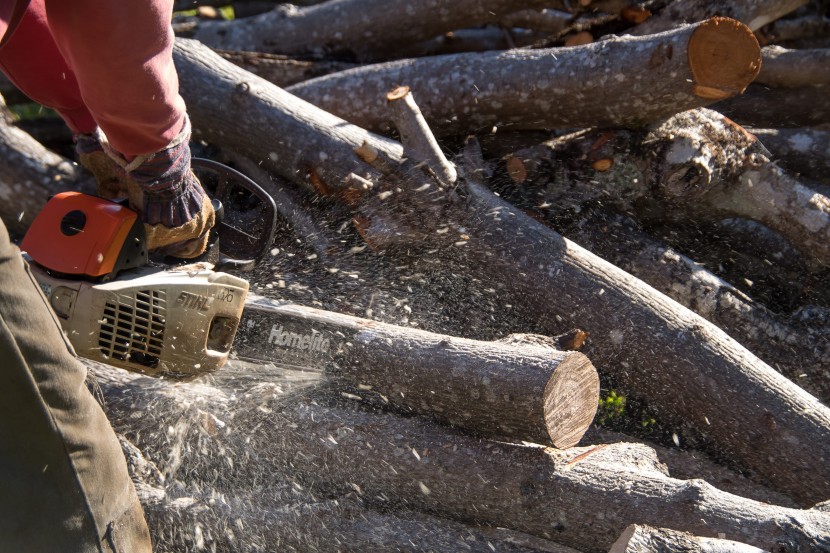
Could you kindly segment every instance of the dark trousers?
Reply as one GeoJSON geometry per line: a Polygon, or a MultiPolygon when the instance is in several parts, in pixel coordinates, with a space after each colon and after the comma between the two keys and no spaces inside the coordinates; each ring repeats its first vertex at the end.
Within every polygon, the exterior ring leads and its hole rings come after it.
{"type": "Polygon", "coordinates": [[[149,532],[117,438],[105,415],[86,387],[87,368],[79,362],[17,248],[11,243],[5,226],[0,220],[0,552],[67,552],[82,551],[138,553],[152,551],[149,532]]]}

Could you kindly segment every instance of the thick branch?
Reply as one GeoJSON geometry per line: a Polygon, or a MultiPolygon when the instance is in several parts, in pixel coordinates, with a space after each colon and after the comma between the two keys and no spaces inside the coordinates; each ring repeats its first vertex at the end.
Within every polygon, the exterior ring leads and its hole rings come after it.
{"type": "Polygon", "coordinates": [[[699,21],[714,16],[721,16],[733,18],[747,25],[752,31],[756,31],[765,25],[793,11],[806,4],[808,0],[752,0],[734,1],[720,0],[716,1],[704,0],[675,0],[657,16],[651,18],[632,30],[632,34],[640,35],[658,33],[690,22],[699,21]]]}
{"type": "Polygon", "coordinates": [[[426,119],[436,135],[463,134],[493,127],[532,128],[582,127],[600,125],[636,125],[653,121],[686,109],[705,105],[741,92],[756,75],[760,65],[760,50],[755,39],[746,27],[731,20],[715,19],[654,37],[618,37],[579,47],[446,56],[393,62],[358,68],[305,82],[291,87],[291,92],[364,128],[376,130],[385,128],[387,119],[383,106],[385,91],[405,83],[418,99],[426,119]]]}
{"type": "Polygon", "coordinates": [[[465,523],[503,527],[543,538],[556,536],[558,543],[586,551],[606,551],[629,524],[637,523],[676,529],[707,537],[725,534],[728,538],[781,551],[830,551],[830,516],[826,513],[777,507],[727,494],[698,480],[684,481],[669,478],[651,450],[633,443],[560,450],[475,440],[421,420],[319,405],[280,387],[291,380],[268,382],[264,368],[257,376],[261,383],[252,388],[250,377],[230,371],[216,373],[216,385],[246,393],[218,393],[216,388],[189,385],[176,387],[165,381],[127,385],[101,380],[101,386],[114,424],[145,452],[159,450],[180,463],[185,481],[209,477],[217,488],[230,483],[237,489],[260,490],[254,498],[263,498],[296,481],[300,501],[312,491],[332,497],[357,492],[367,505],[390,511],[415,510],[465,523]],[[169,416],[182,414],[181,405],[200,406],[206,422],[219,419],[223,424],[168,429],[169,416]],[[149,403],[160,418],[133,417],[134,410],[149,403]],[[166,394],[177,401],[169,404],[153,402],[166,394]],[[220,478],[210,472],[210,463],[223,470],[220,478]],[[170,440],[178,444],[179,455],[170,453],[170,440]],[[262,476],[289,474],[287,481],[262,476]],[[223,402],[234,417],[224,414],[223,402]]]}
{"type": "Polygon", "coordinates": [[[830,49],[791,50],[776,46],[767,46],[762,49],[762,66],[756,82],[773,87],[782,87],[789,88],[830,84],[830,49]]]}
{"type": "Polygon", "coordinates": [[[467,340],[294,305],[281,305],[263,298],[249,301],[233,348],[240,357],[270,360],[280,365],[287,364],[321,368],[350,383],[353,397],[376,400],[480,434],[503,436],[563,447],[576,445],[593,420],[599,396],[599,381],[594,368],[583,354],[530,345],[467,340]],[[325,348],[293,348],[289,346],[293,332],[312,333],[327,344],[325,348]]]}
{"type": "Polygon", "coordinates": [[[777,316],[762,306],[755,303],[734,287],[687,257],[649,237],[625,219],[619,218],[609,221],[590,220],[568,235],[572,240],[635,276],[715,324],[770,365],[830,406],[830,382],[825,375],[830,374],[830,327],[815,324],[806,326],[777,316]]]}
{"type": "Polygon", "coordinates": [[[348,56],[363,61],[380,58],[385,59],[399,45],[425,40],[450,31],[498,21],[501,16],[523,8],[544,7],[548,2],[540,0],[525,1],[509,0],[435,0],[413,3],[406,0],[333,0],[319,5],[302,8],[283,6],[265,14],[229,22],[202,22],[196,29],[193,37],[211,47],[229,50],[244,50],[318,57],[348,56]]]}

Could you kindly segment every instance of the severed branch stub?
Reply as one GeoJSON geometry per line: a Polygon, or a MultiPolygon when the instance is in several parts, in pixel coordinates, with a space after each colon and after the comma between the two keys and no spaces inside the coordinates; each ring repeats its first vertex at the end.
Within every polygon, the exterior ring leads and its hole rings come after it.
{"type": "Polygon", "coordinates": [[[446,186],[454,184],[457,178],[456,170],[452,163],[445,157],[418,106],[408,86],[401,86],[389,91],[386,95],[387,103],[390,108],[393,122],[400,134],[405,156],[430,170],[441,183],[446,186]]]}

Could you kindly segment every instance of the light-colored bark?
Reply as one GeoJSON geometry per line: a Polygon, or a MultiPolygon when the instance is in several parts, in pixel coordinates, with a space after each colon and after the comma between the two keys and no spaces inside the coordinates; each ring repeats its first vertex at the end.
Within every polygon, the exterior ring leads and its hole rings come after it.
{"type": "MultiPolygon", "coordinates": [[[[830,130],[822,130],[810,128],[782,128],[778,129],[749,129],[772,154],[772,160],[791,172],[820,181],[826,184],[830,184],[830,130]]],[[[825,188],[818,191],[828,190],[825,188]]]]}
{"type": "Polygon", "coordinates": [[[457,55],[398,61],[362,67],[311,80],[289,87],[292,93],[363,128],[380,131],[388,127],[388,114],[383,103],[385,92],[398,85],[409,85],[435,135],[464,134],[495,128],[526,129],[638,125],[658,120],[683,110],[703,106],[741,92],[755,76],[760,66],[760,48],[748,28],[731,20],[714,19],[707,22],[686,26],[667,34],[645,37],[616,37],[579,47],[457,55]]]}
{"type": "MultiPolygon", "coordinates": [[[[830,481],[813,469],[817,458],[830,458],[830,412],[814,398],[784,378],[714,326],[628,274],[577,246],[493,195],[482,186],[469,182],[443,202],[433,195],[410,195],[400,211],[395,199],[372,193],[352,198],[355,214],[364,213],[367,205],[374,216],[389,221],[410,217],[416,232],[399,235],[411,252],[433,250],[442,254],[441,271],[456,270],[497,293],[502,300],[540,324],[540,332],[552,335],[580,327],[592,335],[592,361],[629,391],[644,396],[663,417],[693,429],[738,464],[751,469],[757,478],[803,502],[815,503],[830,494],[830,481]]],[[[175,57],[196,130],[223,147],[242,149],[266,167],[301,185],[311,182],[309,173],[324,174],[329,191],[336,192],[353,172],[375,182],[408,182],[410,173],[394,169],[402,159],[401,145],[348,124],[225,62],[197,43],[177,41],[175,57]],[[364,143],[388,161],[389,174],[368,166],[354,154],[364,143]],[[218,124],[212,114],[235,105],[235,117],[218,124]]],[[[464,171],[465,180],[474,177],[476,172],[464,171]]]]}
{"type": "Polygon", "coordinates": [[[368,507],[391,512],[413,510],[463,523],[500,527],[551,540],[587,552],[605,552],[629,524],[637,523],[744,542],[758,547],[777,546],[783,551],[830,551],[830,515],[817,510],[800,510],[773,506],[725,493],[699,480],[671,479],[650,448],[635,444],[617,444],[561,450],[478,440],[420,420],[326,405],[282,387],[291,380],[269,379],[264,366],[255,374],[257,385],[251,386],[253,376],[235,371],[217,372],[212,386],[160,382],[111,383],[99,372],[99,383],[114,425],[158,464],[152,453],[160,450],[179,463],[178,480],[219,492],[226,488],[257,490],[251,502],[265,501],[296,483],[295,504],[317,495],[335,497],[356,492],[368,507]],[[185,416],[182,404],[203,413],[191,426],[169,425],[169,414],[185,416]],[[134,416],[135,408],[150,406],[159,419],[134,416]],[[205,424],[217,419],[223,424],[205,424]],[[213,475],[211,467],[222,469],[213,475]]]}
{"type": "Polygon", "coordinates": [[[795,50],[783,48],[779,46],[767,46],[762,49],[762,63],[761,70],[755,81],[769,86],[787,88],[830,84],[830,49],[817,49],[795,50]]]}
{"type": "Polygon", "coordinates": [[[546,7],[547,2],[540,0],[525,1],[511,0],[431,0],[413,3],[406,0],[331,0],[318,5],[300,8],[287,5],[257,16],[228,22],[201,22],[194,31],[193,37],[211,47],[229,50],[245,50],[294,55],[329,57],[346,55],[358,60],[385,59],[400,45],[425,40],[447,32],[478,25],[497,22],[501,16],[523,8],[546,7]]]}
{"type": "Polygon", "coordinates": [[[768,550],[729,540],[695,536],[691,534],[663,528],[657,528],[641,525],[630,525],[610,548],[608,553],[656,553],[679,552],[716,553],[764,553],[768,550]]]}
{"type": "Polygon", "coordinates": [[[249,299],[233,348],[239,357],[292,365],[314,367],[348,383],[349,392],[354,399],[395,406],[407,412],[435,419],[477,434],[502,436],[564,448],[576,445],[593,420],[599,397],[599,382],[596,371],[584,355],[531,345],[467,340],[296,305],[283,305],[263,298],[249,299]],[[294,336],[298,342],[302,336],[315,336],[314,346],[291,346],[294,336]]]}

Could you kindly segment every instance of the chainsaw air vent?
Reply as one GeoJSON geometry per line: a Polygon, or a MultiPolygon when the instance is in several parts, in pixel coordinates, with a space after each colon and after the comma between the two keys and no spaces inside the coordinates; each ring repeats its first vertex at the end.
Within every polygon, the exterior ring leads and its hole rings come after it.
{"type": "Polygon", "coordinates": [[[116,359],[123,362],[131,362],[150,368],[157,368],[162,351],[165,329],[166,307],[166,295],[164,291],[154,290],[141,290],[133,296],[120,296],[117,302],[106,302],[99,334],[99,344],[102,354],[109,358],[116,359]]]}

